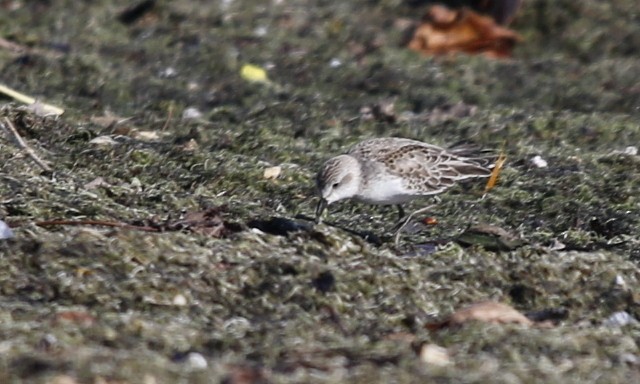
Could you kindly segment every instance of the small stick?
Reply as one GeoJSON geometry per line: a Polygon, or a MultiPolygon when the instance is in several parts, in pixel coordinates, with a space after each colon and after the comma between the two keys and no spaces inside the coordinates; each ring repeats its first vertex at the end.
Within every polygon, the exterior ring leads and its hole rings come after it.
{"type": "Polygon", "coordinates": [[[24,139],[20,135],[15,127],[10,120],[6,117],[3,118],[7,124],[5,125],[0,123],[0,125],[5,129],[13,136],[19,147],[25,151],[33,160],[36,164],[40,166],[43,170],[47,172],[51,172],[52,170],[45,162],[40,159],[32,148],[28,146],[24,139]]]}
{"type": "Polygon", "coordinates": [[[116,227],[121,228],[143,231],[148,232],[160,232],[160,229],[152,227],[146,226],[140,226],[132,225],[120,222],[115,222],[95,220],[81,220],[77,221],[69,220],[53,220],[49,221],[45,221],[35,222],[34,224],[41,227],[56,226],[68,225],[79,226],[89,225],[98,226],[116,227]]]}
{"type": "Polygon", "coordinates": [[[169,106],[168,111],[168,115],[164,125],[163,126],[161,130],[164,131],[168,128],[166,127],[168,127],[173,115],[173,104],[172,102],[169,106]]]}
{"type": "Polygon", "coordinates": [[[39,55],[56,59],[62,57],[64,54],[55,50],[50,50],[44,49],[32,48],[16,43],[0,37],[0,49],[5,49],[10,51],[16,54],[30,54],[39,55]]]}
{"type": "Polygon", "coordinates": [[[486,185],[484,193],[485,195],[492,189],[493,189],[497,181],[499,175],[503,167],[506,160],[506,156],[503,150],[496,161],[493,169],[489,179],[486,185]]]}
{"type": "Polygon", "coordinates": [[[39,102],[35,99],[10,88],[0,83],[0,92],[21,102],[29,105],[33,105],[37,103],[37,107],[43,112],[52,114],[57,116],[64,114],[64,109],[48,104],[39,102]]]}
{"type": "Polygon", "coordinates": [[[29,50],[25,47],[18,44],[12,42],[3,38],[0,38],[0,48],[2,48],[10,50],[16,52],[26,51],[29,50]]]}

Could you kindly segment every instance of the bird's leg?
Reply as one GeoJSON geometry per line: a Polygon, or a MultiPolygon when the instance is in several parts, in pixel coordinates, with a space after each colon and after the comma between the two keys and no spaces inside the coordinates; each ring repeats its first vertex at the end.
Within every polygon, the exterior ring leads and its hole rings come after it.
{"type": "Polygon", "coordinates": [[[405,225],[406,225],[405,218],[407,217],[403,208],[400,204],[396,204],[396,205],[398,212],[398,219],[397,221],[391,229],[394,233],[401,227],[405,225]]]}
{"type": "Polygon", "coordinates": [[[397,228],[395,232],[395,238],[394,242],[395,246],[398,246],[400,235],[405,226],[410,222],[413,217],[430,209],[434,207],[435,203],[426,207],[421,208],[410,214],[406,220],[403,220],[398,223],[397,228]]]}
{"type": "Polygon", "coordinates": [[[401,204],[397,204],[396,206],[398,210],[398,222],[400,222],[405,216],[405,212],[401,204]]]}

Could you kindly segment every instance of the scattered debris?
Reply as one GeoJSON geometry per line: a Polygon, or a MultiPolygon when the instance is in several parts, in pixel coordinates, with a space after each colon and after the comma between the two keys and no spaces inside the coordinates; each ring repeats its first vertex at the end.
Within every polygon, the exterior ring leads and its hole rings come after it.
{"type": "Polygon", "coordinates": [[[182,294],[178,294],[174,296],[172,300],[172,304],[175,306],[186,306],[188,303],[188,301],[186,297],[182,294]]]}
{"type": "Polygon", "coordinates": [[[332,58],[329,64],[329,65],[331,68],[335,68],[339,67],[343,64],[341,60],[337,58],[332,58]]]}
{"type": "Polygon", "coordinates": [[[35,222],[34,224],[41,227],[62,226],[96,226],[117,227],[119,228],[136,230],[148,232],[161,232],[158,228],[154,227],[133,225],[121,222],[116,222],[96,220],[80,220],[76,221],[72,220],[49,220],[47,221],[43,221],[35,222]]]}
{"type": "Polygon", "coordinates": [[[425,225],[437,225],[438,223],[438,222],[437,218],[431,217],[426,217],[420,222],[425,225]]]}
{"type": "Polygon", "coordinates": [[[376,121],[390,124],[395,123],[397,119],[395,111],[395,100],[385,100],[372,105],[364,106],[360,109],[360,118],[365,121],[376,121]]]}
{"type": "Polygon", "coordinates": [[[252,82],[256,82],[268,84],[271,83],[269,79],[265,70],[257,66],[249,64],[244,64],[241,68],[240,74],[242,78],[248,81],[252,82]]]}
{"type": "Polygon", "coordinates": [[[51,115],[58,116],[64,114],[64,109],[40,102],[34,98],[23,94],[4,85],[0,84],[0,92],[21,102],[34,107],[34,112],[41,116],[46,116],[51,115]]]}
{"type": "Polygon", "coordinates": [[[267,371],[261,367],[244,365],[227,365],[228,373],[222,380],[220,384],[267,384],[271,382],[269,379],[267,371]]]}
{"type": "Polygon", "coordinates": [[[132,119],[132,117],[124,118],[120,116],[117,116],[111,113],[107,112],[102,116],[90,116],[90,122],[104,128],[112,128],[118,125],[128,121],[132,119]]]}
{"type": "Polygon", "coordinates": [[[453,104],[448,103],[436,107],[426,114],[426,119],[431,125],[441,124],[445,122],[475,115],[478,109],[477,105],[472,105],[461,102],[453,104]]]}
{"type": "Polygon", "coordinates": [[[194,107],[187,107],[189,108],[185,108],[182,114],[182,120],[198,119],[202,118],[203,115],[201,111],[194,107]]]}
{"type": "Polygon", "coordinates": [[[25,151],[29,157],[46,172],[52,172],[52,169],[42,160],[39,157],[32,148],[28,146],[15,127],[9,118],[5,117],[4,118],[5,123],[6,121],[6,125],[0,122],[0,127],[7,132],[8,136],[11,136],[19,147],[25,151]]]}
{"type": "Polygon", "coordinates": [[[556,324],[561,321],[567,319],[569,315],[568,309],[564,308],[550,308],[537,311],[530,311],[525,313],[525,316],[529,319],[539,324],[545,322],[551,322],[552,324],[556,324]]]}
{"type": "Polygon", "coordinates": [[[446,366],[452,364],[451,359],[449,353],[447,349],[442,347],[435,344],[423,344],[420,350],[420,360],[425,363],[429,365],[440,366],[446,366]]]}
{"type": "Polygon", "coordinates": [[[22,55],[37,55],[54,59],[60,58],[69,50],[62,46],[58,46],[57,49],[46,49],[34,48],[23,45],[18,44],[0,37],[0,48],[5,49],[17,56],[22,55]]]}
{"type": "Polygon", "coordinates": [[[280,166],[272,166],[274,167],[269,167],[264,170],[263,174],[263,178],[268,180],[273,179],[277,179],[281,173],[282,169],[280,166]]]}
{"type": "Polygon", "coordinates": [[[84,189],[90,190],[92,189],[96,189],[100,187],[106,187],[110,186],[104,179],[103,177],[98,177],[93,180],[83,185],[84,189]]]}
{"type": "Polygon", "coordinates": [[[188,230],[195,233],[217,238],[225,237],[233,233],[241,230],[240,225],[224,221],[221,217],[221,213],[224,207],[217,207],[201,211],[189,212],[184,215],[184,218],[173,221],[168,220],[164,222],[160,223],[150,220],[146,220],[146,225],[137,225],[114,221],[88,220],[55,220],[34,222],[34,224],[41,227],[60,226],[72,225],[73,226],[100,226],[113,227],[148,232],[159,232],[188,230]]]}
{"type": "Polygon", "coordinates": [[[515,249],[524,245],[525,243],[522,239],[508,232],[504,229],[500,227],[488,224],[477,224],[470,227],[457,237],[456,241],[461,244],[467,246],[471,246],[476,245],[481,246],[488,250],[495,251],[506,251],[515,249]]]}
{"type": "Polygon", "coordinates": [[[178,75],[178,71],[173,67],[170,66],[165,68],[158,73],[158,76],[164,78],[173,78],[177,76],[178,75]]]}
{"type": "Polygon", "coordinates": [[[632,315],[625,311],[620,311],[614,313],[603,322],[603,325],[613,328],[619,327],[623,327],[630,324],[634,324],[638,322],[632,315]]]}
{"type": "Polygon", "coordinates": [[[510,57],[515,44],[522,39],[516,32],[500,26],[490,17],[481,15],[469,9],[464,8],[457,10],[450,9],[442,5],[433,5],[428,10],[408,45],[409,49],[430,55],[438,55],[461,52],[471,54],[482,54],[494,58],[503,58],[510,57]]]}
{"type": "Polygon", "coordinates": [[[442,322],[432,323],[426,324],[425,327],[430,330],[436,330],[447,327],[460,326],[467,322],[476,321],[498,324],[514,323],[529,326],[534,323],[521,313],[510,306],[499,302],[488,301],[474,304],[468,307],[462,309],[455,312],[442,322]]]}
{"type": "Polygon", "coordinates": [[[82,311],[74,311],[70,310],[68,311],[63,311],[56,313],[53,320],[54,324],[71,323],[83,327],[87,327],[92,325],[96,322],[96,318],[90,314],[86,312],[82,311]]]}
{"type": "Polygon", "coordinates": [[[0,240],[12,238],[14,237],[14,233],[11,229],[4,221],[0,220],[0,240]]]}
{"type": "MultiPolygon", "coordinates": [[[[53,377],[52,377],[48,383],[53,384],[76,384],[80,383],[73,377],[68,375],[57,375],[53,377]]],[[[95,383],[99,383],[96,379],[95,383]]]]}
{"type": "Polygon", "coordinates": [[[205,357],[201,354],[197,352],[189,352],[185,359],[185,364],[192,370],[202,370],[208,368],[208,363],[205,357]]]}
{"type": "Polygon", "coordinates": [[[135,131],[133,132],[132,133],[132,137],[138,140],[146,142],[158,142],[161,138],[159,132],[155,131],[135,131]]]}
{"type": "Polygon", "coordinates": [[[537,155],[530,159],[530,163],[534,166],[538,168],[544,168],[548,167],[548,162],[539,155],[537,155]]]}
{"type": "Polygon", "coordinates": [[[202,211],[195,211],[186,213],[183,219],[172,222],[169,222],[162,226],[162,230],[186,230],[203,235],[216,238],[228,237],[232,233],[237,232],[241,229],[239,225],[233,223],[227,222],[222,219],[222,213],[226,207],[215,207],[202,211]]]}

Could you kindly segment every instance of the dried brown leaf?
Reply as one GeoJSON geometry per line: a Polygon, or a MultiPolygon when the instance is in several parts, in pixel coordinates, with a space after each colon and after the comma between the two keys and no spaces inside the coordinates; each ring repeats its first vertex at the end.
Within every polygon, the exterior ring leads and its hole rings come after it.
{"type": "Polygon", "coordinates": [[[534,323],[521,313],[509,305],[497,302],[487,301],[474,304],[470,306],[457,311],[452,314],[444,322],[426,324],[426,328],[433,330],[454,326],[459,326],[472,321],[477,321],[489,323],[500,324],[514,323],[523,325],[530,326],[534,323]]]}
{"type": "Polygon", "coordinates": [[[469,9],[453,10],[441,5],[434,5],[429,8],[423,19],[423,23],[415,30],[414,36],[407,46],[411,49],[425,54],[436,55],[461,52],[472,54],[484,54],[489,57],[500,58],[509,57],[514,46],[522,39],[516,32],[500,26],[490,17],[481,15],[469,9]]]}

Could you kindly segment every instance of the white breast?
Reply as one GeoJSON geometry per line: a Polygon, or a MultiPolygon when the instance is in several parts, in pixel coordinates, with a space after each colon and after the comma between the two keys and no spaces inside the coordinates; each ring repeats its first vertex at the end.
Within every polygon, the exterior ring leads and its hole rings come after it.
{"type": "Polygon", "coordinates": [[[362,188],[354,198],[359,201],[371,204],[378,204],[382,205],[399,204],[407,202],[419,196],[413,194],[404,187],[402,178],[394,176],[387,175],[387,177],[374,180],[372,180],[362,188]]]}

